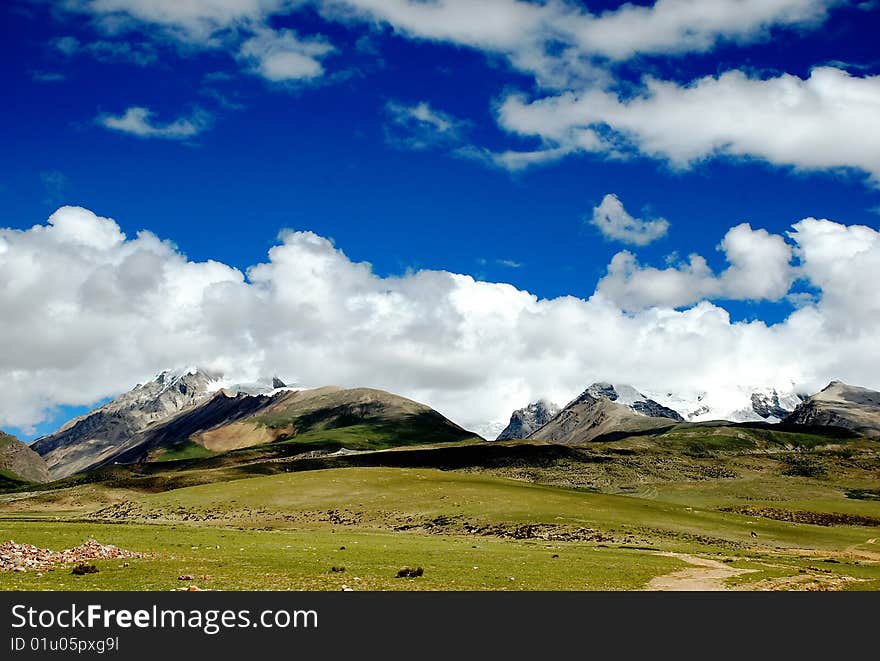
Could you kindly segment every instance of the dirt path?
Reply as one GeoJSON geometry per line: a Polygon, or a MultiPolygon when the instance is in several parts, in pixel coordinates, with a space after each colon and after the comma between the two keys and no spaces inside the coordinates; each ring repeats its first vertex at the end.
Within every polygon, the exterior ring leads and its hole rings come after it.
{"type": "Polygon", "coordinates": [[[646,589],[653,591],[723,591],[728,589],[723,582],[728,578],[756,571],[751,569],[737,569],[717,561],[686,554],[676,553],[663,553],[662,555],[678,558],[694,566],[689,568],[656,577],[647,584],[646,589]]]}
{"type": "Polygon", "coordinates": [[[876,545],[877,541],[877,538],[869,538],[864,542],[852,545],[844,549],[844,556],[866,560],[874,562],[880,561],[880,551],[870,550],[861,547],[869,545],[876,545]]]}

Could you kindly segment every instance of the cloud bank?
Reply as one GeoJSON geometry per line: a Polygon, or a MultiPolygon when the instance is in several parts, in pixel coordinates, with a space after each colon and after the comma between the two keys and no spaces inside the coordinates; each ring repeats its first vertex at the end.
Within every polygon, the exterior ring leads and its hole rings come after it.
{"type": "Polygon", "coordinates": [[[264,262],[243,271],[215,261],[191,262],[177,247],[145,230],[127,238],[116,222],[79,207],[61,207],[45,223],[26,230],[0,229],[0,427],[26,427],[46,418],[56,405],[87,405],[130,388],[166,366],[199,363],[244,381],[269,373],[305,385],[367,385],[391,390],[425,402],[477,431],[507,419],[511,410],[542,396],[563,403],[595,379],[628,382],[644,390],[686,392],[755,384],[816,390],[832,378],[880,388],[876,329],[880,323],[880,234],[872,228],[810,218],[795,223],[786,237],[741,225],[730,229],[720,244],[731,266],[715,276],[693,256],[688,266],[656,271],[632,261],[623,271],[616,256],[595,293],[586,300],[570,296],[546,300],[506,283],[478,281],[465,274],[423,270],[396,277],[379,277],[368,263],[353,262],[329,240],[310,232],[285,231],[264,262]],[[774,326],[758,321],[734,323],[721,305],[681,294],[695,287],[704,297],[777,298],[796,277],[821,292],[774,326]]]}

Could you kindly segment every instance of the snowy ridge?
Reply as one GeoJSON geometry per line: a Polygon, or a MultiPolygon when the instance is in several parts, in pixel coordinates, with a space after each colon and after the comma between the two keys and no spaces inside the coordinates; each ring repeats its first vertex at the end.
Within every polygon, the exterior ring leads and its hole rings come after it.
{"type": "Polygon", "coordinates": [[[212,394],[222,390],[234,394],[259,395],[274,395],[280,392],[292,390],[300,390],[304,388],[289,386],[276,376],[260,378],[254,381],[240,382],[226,378],[221,374],[192,365],[186,367],[161,370],[152,380],[161,386],[159,394],[180,386],[181,383],[185,382],[187,377],[201,375],[207,378],[202,386],[205,393],[212,394]]]}
{"type": "Polygon", "coordinates": [[[679,412],[687,422],[701,422],[713,420],[727,420],[733,422],[778,422],[790,413],[804,400],[805,396],[797,393],[793,383],[784,388],[768,386],[744,386],[708,391],[697,391],[689,393],[655,392],[647,394],[650,398],[679,412]]]}

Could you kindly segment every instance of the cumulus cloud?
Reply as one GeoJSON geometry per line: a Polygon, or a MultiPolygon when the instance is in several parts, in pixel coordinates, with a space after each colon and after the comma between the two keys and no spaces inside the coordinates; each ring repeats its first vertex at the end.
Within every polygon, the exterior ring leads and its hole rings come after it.
{"type": "Polygon", "coordinates": [[[665,236],[668,231],[669,223],[666,219],[662,218],[643,220],[634,217],[627,212],[619,198],[613,194],[607,194],[598,206],[594,208],[588,222],[596,227],[607,239],[640,246],[644,246],[665,236]]]}
{"type": "Polygon", "coordinates": [[[880,234],[875,229],[860,225],[846,226],[823,219],[807,218],[793,225],[793,230],[787,234],[795,243],[795,255],[800,260],[799,275],[822,291],[822,306],[829,313],[828,323],[838,331],[859,334],[863,324],[873,324],[880,311],[880,297],[877,293],[876,275],[880,270],[880,234]]]}
{"type": "MultiPolygon", "coordinates": [[[[244,380],[271,373],[302,384],[368,385],[394,391],[428,403],[467,426],[483,429],[486,422],[506,420],[511,410],[542,396],[565,402],[593,380],[614,380],[661,392],[716,389],[745,383],[816,390],[832,377],[880,388],[876,329],[880,323],[880,234],[874,229],[809,218],[795,224],[786,238],[740,226],[731,230],[721,243],[731,263],[704,296],[715,297],[716,287],[743,295],[774,297],[784,287],[769,268],[741,257],[746,243],[783,267],[785,247],[795,252],[797,274],[820,292],[779,323],[732,322],[725,308],[705,300],[679,311],[667,305],[627,311],[602,287],[587,300],[569,296],[546,300],[506,283],[478,281],[465,274],[423,270],[396,277],[379,277],[368,263],[354,262],[328,240],[311,232],[285,231],[264,262],[242,271],[221,263],[189,261],[176,247],[145,230],[128,238],[114,221],[77,207],[62,207],[46,223],[27,230],[0,229],[0,426],[26,426],[43,419],[54,404],[87,405],[130,388],[165,366],[199,363],[244,380]]],[[[688,276],[709,281],[712,273],[696,262],[688,276]]]]}
{"type": "Polygon", "coordinates": [[[859,77],[832,67],[818,67],[805,79],[787,74],[765,79],[753,78],[740,71],[729,71],[717,76],[707,76],[686,85],[647,78],[643,92],[625,100],[610,92],[592,88],[580,94],[568,92],[528,102],[522,95],[510,95],[499,108],[499,121],[504,128],[516,134],[539,137],[550,144],[575,147],[575,136],[581,131],[605,125],[614,135],[605,138],[605,149],[612,153],[624,142],[644,154],[669,161],[675,167],[685,168],[700,160],[721,155],[759,158],[774,164],[806,169],[857,168],[880,183],[880,134],[872,128],[880,111],[880,76],[859,77]]]}
{"type": "Polygon", "coordinates": [[[199,109],[195,110],[190,117],[182,117],[167,123],[156,123],[152,118],[155,114],[147,107],[130,107],[121,115],[102,114],[96,119],[97,123],[107,129],[136,136],[142,138],[156,138],[176,140],[185,140],[195,136],[208,128],[211,123],[211,116],[206,112],[199,109]]]}
{"type": "Polygon", "coordinates": [[[617,253],[612,259],[606,274],[599,283],[596,291],[628,311],[660,306],[678,308],[706,299],[761,300],[779,300],[786,295],[798,274],[791,264],[792,248],[782,236],[771,234],[762,229],[754,230],[744,223],[731,228],[718,246],[730,265],[726,270],[716,276],[703,256],[691,254],[687,262],[661,269],[641,265],[634,254],[628,251],[617,253]]]}

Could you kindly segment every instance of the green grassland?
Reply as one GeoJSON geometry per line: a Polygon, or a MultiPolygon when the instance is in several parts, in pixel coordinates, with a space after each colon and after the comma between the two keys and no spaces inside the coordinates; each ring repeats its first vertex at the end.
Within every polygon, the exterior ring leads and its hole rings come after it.
{"type": "Polygon", "coordinates": [[[9,470],[0,468],[0,491],[20,488],[29,484],[28,482],[9,470]]]}
{"type": "Polygon", "coordinates": [[[163,450],[153,461],[159,463],[185,460],[192,459],[200,459],[214,456],[216,453],[196,443],[189,441],[183,443],[163,450]]]}
{"type": "Polygon", "coordinates": [[[53,547],[79,544],[89,535],[125,548],[154,554],[144,559],[95,561],[100,573],[74,577],[67,568],[42,573],[0,573],[0,589],[167,590],[194,584],[202,588],[232,590],[339,590],[344,584],[358,590],[431,590],[638,589],[655,575],[676,570],[682,564],[676,559],[642,552],[562,543],[551,544],[483,538],[358,530],[345,528],[306,530],[260,530],[174,525],[108,525],[1,521],[0,536],[53,547]],[[403,567],[422,567],[425,573],[420,578],[402,579],[395,576],[403,567]],[[177,580],[189,574],[194,580],[177,580]]]}
{"type": "Polygon", "coordinates": [[[684,425],[669,430],[575,447],[530,443],[453,443],[335,454],[316,452],[312,441],[357,450],[358,431],[347,429],[316,430],[293,440],[206,457],[188,456],[159,463],[110,467],[39,488],[24,485],[0,495],[0,537],[57,549],[81,544],[88,537],[149,555],[139,560],[95,562],[101,572],[78,578],[62,567],[41,574],[0,572],[0,589],[173,589],[189,583],[216,589],[398,589],[641,589],[654,579],[692,567],[687,559],[697,556],[731,568],[723,588],[880,590],[880,499],[880,444],[843,434],[724,425],[705,428],[684,425]],[[403,567],[423,567],[421,578],[396,578],[403,567]]]}

